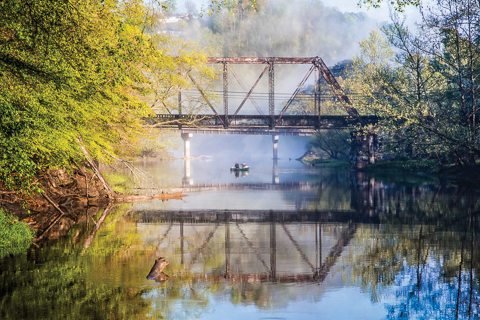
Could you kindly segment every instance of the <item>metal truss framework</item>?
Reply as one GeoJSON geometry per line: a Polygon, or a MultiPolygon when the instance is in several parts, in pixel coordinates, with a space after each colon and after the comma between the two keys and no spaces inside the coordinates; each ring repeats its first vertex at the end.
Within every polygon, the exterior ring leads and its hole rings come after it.
{"type": "Polygon", "coordinates": [[[208,58],[208,63],[217,64],[223,64],[223,94],[224,114],[222,118],[214,109],[208,101],[207,102],[214,111],[216,116],[220,119],[226,130],[233,119],[234,120],[246,101],[248,99],[262,77],[268,69],[269,78],[268,82],[269,86],[269,114],[268,119],[270,124],[270,128],[274,128],[284,115],[311,74],[315,73],[314,102],[315,116],[317,116],[320,122],[321,115],[320,92],[320,79],[319,75],[329,84],[332,90],[343,106],[351,119],[359,122],[364,126],[366,123],[359,114],[337,81],[322,59],[319,56],[307,58],[281,57],[257,58],[244,57],[236,58],[230,58],[226,57],[218,58],[212,57],[208,58]],[[265,64],[266,66],[231,118],[228,113],[228,82],[229,64],[265,64]],[[290,98],[283,107],[278,116],[275,115],[275,102],[274,98],[275,90],[274,68],[276,64],[311,64],[311,67],[290,98]]]}
{"type": "MultiPolygon", "coordinates": [[[[191,271],[194,265],[202,254],[217,231],[220,225],[224,225],[225,233],[224,237],[225,249],[224,253],[225,259],[224,273],[202,273],[201,278],[194,280],[211,281],[217,281],[221,279],[228,282],[239,283],[265,282],[282,283],[323,283],[332,268],[355,235],[358,225],[349,222],[339,238],[326,257],[322,259],[322,220],[319,214],[312,215],[315,225],[314,229],[315,237],[315,262],[311,261],[305,251],[296,240],[288,229],[285,221],[278,221],[271,211],[269,215],[265,215],[269,221],[270,259],[268,264],[239,224],[245,225],[244,221],[239,223],[231,214],[225,214],[222,220],[216,217],[214,227],[205,237],[188,261],[185,261],[184,238],[184,223],[190,224],[189,220],[182,217],[178,219],[180,230],[180,246],[181,264],[185,266],[185,270],[191,271]],[[286,274],[277,274],[277,240],[281,234],[277,235],[277,223],[281,226],[284,232],[295,248],[305,264],[310,268],[311,273],[305,274],[290,272],[286,274]],[[235,267],[232,272],[231,231],[231,226],[235,226],[248,246],[250,252],[254,253],[263,266],[264,271],[259,271],[255,273],[240,273],[235,267]]],[[[172,228],[175,217],[170,216],[171,222],[166,232],[161,238],[157,247],[159,247],[172,228]]]]}

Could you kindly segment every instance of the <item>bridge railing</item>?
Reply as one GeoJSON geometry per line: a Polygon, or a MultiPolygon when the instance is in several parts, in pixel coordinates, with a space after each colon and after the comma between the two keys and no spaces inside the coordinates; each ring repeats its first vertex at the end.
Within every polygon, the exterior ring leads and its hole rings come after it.
{"type": "MultiPolygon", "coordinates": [[[[360,123],[358,118],[353,118],[350,116],[323,116],[320,118],[314,115],[274,115],[276,129],[310,129],[314,130],[319,129],[343,129],[360,123]]],[[[156,125],[161,127],[176,128],[180,129],[185,128],[223,128],[226,117],[225,115],[206,115],[164,114],[157,114],[155,121],[156,125]]],[[[234,118],[230,119],[229,130],[238,128],[261,129],[270,128],[271,123],[269,119],[261,115],[238,115],[234,118]]],[[[363,117],[363,121],[367,123],[375,123],[378,119],[374,116],[363,117]]]]}

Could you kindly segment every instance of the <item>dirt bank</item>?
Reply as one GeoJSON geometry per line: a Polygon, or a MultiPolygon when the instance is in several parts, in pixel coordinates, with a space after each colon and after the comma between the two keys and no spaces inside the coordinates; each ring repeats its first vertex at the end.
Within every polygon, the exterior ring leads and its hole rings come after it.
{"type": "Polygon", "coordinates": [[[115,193],[108,185],[99,172],[93,173],[94,171],[82,166],[70,172],[63,170],[52,170],[38,176],[37,181],[44,192],[28,197],[6,190],[0,190],[0,206],[7,211],[16,215],[21,220],[27,223],[37,231],[37,241],[46,238],[55,238],[61,237],[75,224],[81,223],[92,217],[100,210],[111,206],[112,204],[157,199],[161,200],[180,199],[187,196],[181,192],[173,193],[162,192],[152,196],[144,196],[126,195],[115,193]]]}

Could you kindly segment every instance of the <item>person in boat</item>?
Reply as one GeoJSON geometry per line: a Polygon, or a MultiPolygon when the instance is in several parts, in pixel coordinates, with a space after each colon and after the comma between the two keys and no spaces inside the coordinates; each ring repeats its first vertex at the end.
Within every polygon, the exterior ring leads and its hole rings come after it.
{"type": "Polygon", "coordinates": [[[235,170],[236,169],[240,168],[239,164],[240,163],[236,162],[234,168],[235,166],[235,170]]]}

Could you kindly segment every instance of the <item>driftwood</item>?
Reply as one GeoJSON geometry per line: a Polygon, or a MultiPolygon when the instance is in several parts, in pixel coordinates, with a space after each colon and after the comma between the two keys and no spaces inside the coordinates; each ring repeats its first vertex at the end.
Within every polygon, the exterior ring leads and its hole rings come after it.
{"type": "Polygon", "coordinates": [[[164,268],[169,264],[163,257],[161,257],[156,260],[155,261],[154,265],[151,270],[147,277],[148,280],[154,280],[158,282],[162,282],[168,279],[168,275],[167,277],[163,272],[164,268]]]}
{"type": "Polygon", "coordinates": [[[103,176],[98,168],[92,160],[90,156],[90,155],[86,149],[82,144],[83,141],[81,137],[78,137],[78,141],[80,149],[81,149],[85,156],[85,158],[88,164],[94,172],[99,180],[102,184],[104,188],[110,196],[114,195],[115,193],[106,180],[103,176]]]}
{"type": "Polygon", "coordinates": [[[174,193],[164,193],[156,195],[150,196],[140,196],[122,195],[116,196],[114,199],[115,202],[131,202],[147,200],[159,199],[160,200],[181,199],[180,200],[187,195],[183,194],[183,192],[178,192],[174,193]]]}

